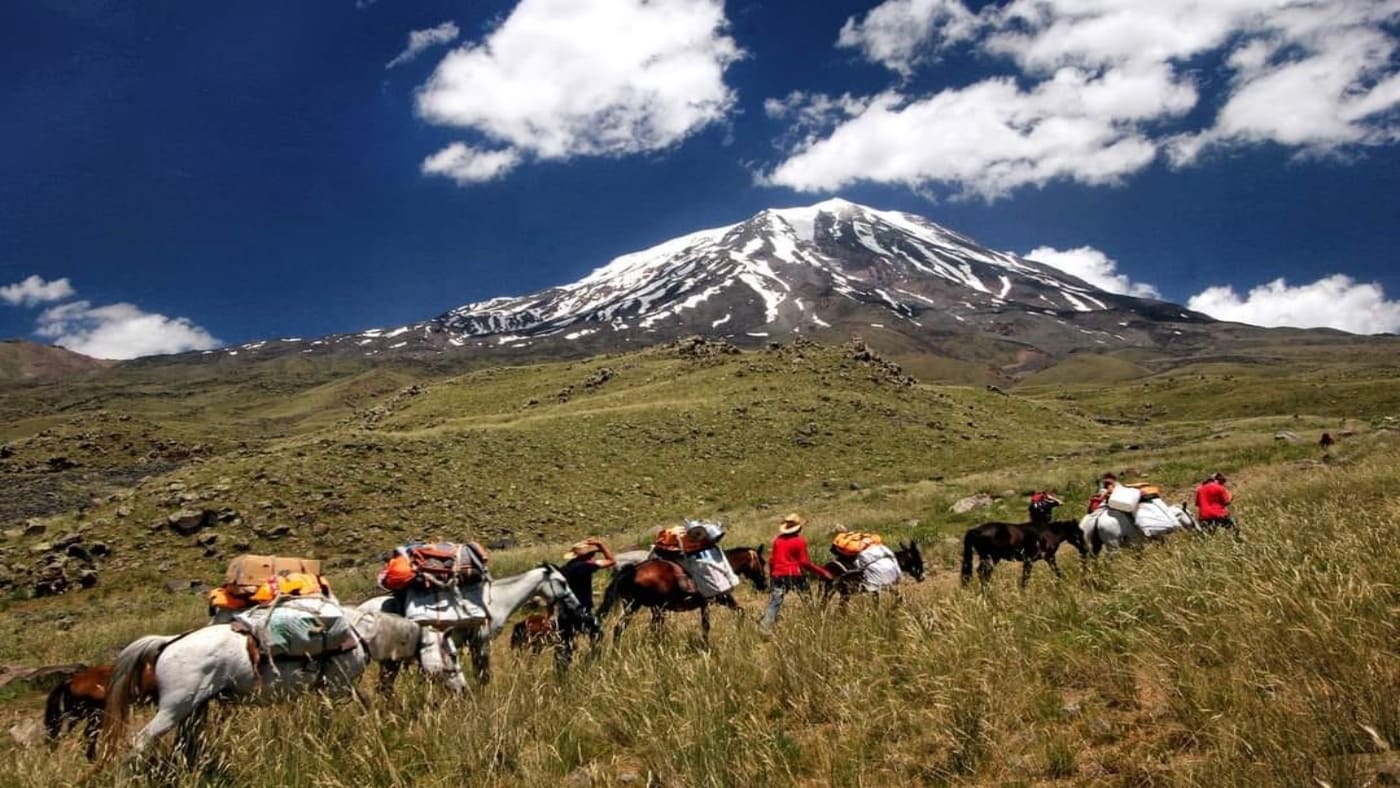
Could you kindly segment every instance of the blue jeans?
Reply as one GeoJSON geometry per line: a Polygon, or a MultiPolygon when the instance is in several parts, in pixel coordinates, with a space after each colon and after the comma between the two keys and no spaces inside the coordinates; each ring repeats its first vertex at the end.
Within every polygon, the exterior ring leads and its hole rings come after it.
{"type": "Polygon", "coordinates": [[[808,584],[805,576],[795,576],[791,577],[771,577],[769,605],[760,623],[760,630],[767,633],[777,620],[784,598],[790,590],[805,594],[808,590],[808,584]]]}

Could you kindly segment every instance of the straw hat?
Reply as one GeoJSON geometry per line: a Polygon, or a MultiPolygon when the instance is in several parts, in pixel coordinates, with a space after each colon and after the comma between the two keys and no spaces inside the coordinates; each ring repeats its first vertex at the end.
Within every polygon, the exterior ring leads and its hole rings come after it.
{"type": "Polygon", "coordinates": [[[789,514],[782,519],[780,527],[780,534],[792,534],[800,531],[806,523],[806,519],[799,514],[794,512],[789,514]]]}
{"type": "Polygon", "coordinates": [[[593,554],[599,551],[599,547],[586,540],[575,543],[563,556],[563,560],[568,561],[580,557],[585,557],[593,554]]]}

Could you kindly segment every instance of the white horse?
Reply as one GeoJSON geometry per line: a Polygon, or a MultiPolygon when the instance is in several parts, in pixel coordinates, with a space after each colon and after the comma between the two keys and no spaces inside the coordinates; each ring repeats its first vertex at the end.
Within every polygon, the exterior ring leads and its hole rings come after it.
{"type": "Polygon", "coordinates": [[[620,571],[627,566],[639,564],[647,560],[652,557],[652,550],[630,550],[616,553],[614,557],[615,558],[614,571],[620,571]]]}
{"type": "Polygon", "coordinates": [[[1086,543],[1091,546],[1094,555],[1098,555],[1105,547],[1116,549],[1126,545],[1136,544],[1146,539],[1145,535],[1135,522],[1130,514],[1107,507],[1103,507],[1083,517],[1080,523],[1080,528],[1084,535],[1086,543]]]}
{"type": "Polygon", "coordinates": [[[1156,504],[1153,511],[1141,513],[1146,527],[1128,513],[1105,507],[1088,514],[1079,523],[1087,543],[1091,545],[1095,556],[1105,547],[1115,549],[1127,545],[1136,545],[1148,540],[1161,539],[1171,532],[1182,528],[1191,529],[1196,527],[1196,522],[1189,512],[1180,506],[1168,506],[1164,503],[1150,502],[1142,506],[1156,504]]]}
{"type": "MultiPolygon", "coordinates": [[[[547,562],[516,576],[492,579],[483,593],[489,619],[463,622],[446,630],[452,641],[468,647],[476,675],[483,684],[490,680],[490,643],[503,630],[511,615],[537,595],[562,606],[566,615],[578,616],[579,603],[559,568],[547,562]]],[[[383,692],[390,689],[405,657],[379,659],[381,668],[380,687],[383,692]]],[[[370,598],[358,606],[358,611],[382,611],[395,600],[391,595],[370,598]]]]}
{"type": "Polygon", "coordinates": [[[153,666],[159,696],[156,715],[137,735],[132,747],[139,754],[172,728],[177,728],[187,758],[192,762],[197,755],[198,735],[211,699],[254,696],[270,700],[318,690],[338,697],[355,693],[354,684],[371,659],[417,656],[427,671],[444,680],[449,689],[461,692],[466,683],[454,649],[442,634],[389,613],[374,613],[345,609],[354,634],[346,648],[311,658],[264,658],[254,638],[226,624],[211,625],[175,636],[145,635],[124,648],[116,659],[108,692],[103,726],[106,754],[113,753],[122,739],[142,672],[148,664],[153,666]]]}

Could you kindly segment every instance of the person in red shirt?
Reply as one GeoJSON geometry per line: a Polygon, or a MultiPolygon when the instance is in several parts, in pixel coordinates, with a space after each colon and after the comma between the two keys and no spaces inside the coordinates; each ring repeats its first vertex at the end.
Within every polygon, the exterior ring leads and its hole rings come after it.
{"type": "Polygon", "coordinates": [[[1229,511],[1232,495],[1226,487],[1226,478],[1219,472],[1204,481],[1196,490],[1196,504],[1199,523],[1203,530],[1212,531],[1218,528],[1233,528],[1234,524],[1229,511]]]}
{"type": "Polygon", "coordinates": [[[767,634],[776,622],[785,596],[790,590],[805,592],[808,588],[804,570],[829,581],[833,578],[827,570],[811,562],[807,544],[801,533],[806,521],[800,514],[793,513],[786,516],[781,522],[778,536],[774,540],[770,554],[770,602],[760,625],[760,631],[767,634]]]}

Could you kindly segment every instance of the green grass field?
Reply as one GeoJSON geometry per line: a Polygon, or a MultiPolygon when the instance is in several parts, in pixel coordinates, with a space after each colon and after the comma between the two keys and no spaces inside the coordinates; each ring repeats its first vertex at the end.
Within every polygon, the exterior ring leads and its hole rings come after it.
{"type": "MultiPolygon", "coordinates": [[[[336,589],[349,601],[369,596],[378,553],[411,536],[518,540],[494,556],[498,574],[521,570],[591,533],[624,547],[682,516],[721,517],[730,527],[727,545],[764,543],[786,510],[806,512],[816,551],[836,523],[921,541],[934,571],[930,579],[878,604],[865,599],[846,611],[790,603],[773,640],[761,640],[754,625],[765,598],[746,588],[743,617],[717,612],[711,648],[700,647],[693,614],[677,616],[658,634],[640,625],[559,680],[548,656],[516,655],[497,643],[495,683],[464,698],[439,697],[414,677],[368,711],[319,700],[272,708],[237,707],[217,715],[205,765],[192,773],[103,776],[165,784],[430,785],[781,785],[1004,784],[1361,785],[1395,764],[1382,746],[1400,745],[1400,523],[1396,368],[1382,352],[1176,368],[1126,380],[1032,378],[1005,395],[975,385],[901,385],[880,365],[854,359],[848,348],[800,347],[698,357],[667,348],[576,362],[464,371],[285,364],[275,367],[120,370],[73,385],[26,386],[0,392],[9,457],[0,462],[11,490],[70,478],[82,506],[41,516],[44,533],[24,534],[22,517],[8,527],[0,558],[16,578],[55,535],[77,531],[112,548],[95,589],[29,600],[18,583],[0,606],[0,663],[26,665],[105,661],[133,637],[201,624],[203,600],[164,589],[168,579],[216,579],[237,548],[331,558],[336,589]],[[1083,566],[1062,554],[1063,583],[1038,566],[1025,593],[1005,566],[986,593],[957,587],[961,530],[986,519],[1022,519],[1025,491],[1054,486],[1078,513],[1093,479],[1105,469],[1158,482],[1180,500],[1206,472],[1224,470],[1237,490],[1244,539],[1182,537],[1083,566]],[[212,544],[153,526],[177,508],[232,508],[239,519],[209,528],[212,544]],[[980,491],[998,497],[994,506],[954,516],[950,503],[980,491]],[[81,465],[60,473],[39,469],[58,451],[81,465]],[[1324,429],[1341,438],[1325,458],[1314,442],[1324,429]]],[[[76,739],[55,750],[0,743],[0,785],[73,783],[85,770],[76,739]]],[[[36,717],[43,694],[19,682],[0,688],[0,712],[7,727],[36,717]]]]}

